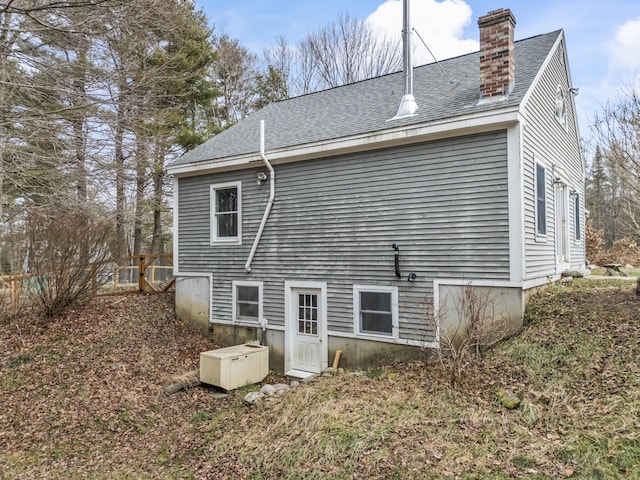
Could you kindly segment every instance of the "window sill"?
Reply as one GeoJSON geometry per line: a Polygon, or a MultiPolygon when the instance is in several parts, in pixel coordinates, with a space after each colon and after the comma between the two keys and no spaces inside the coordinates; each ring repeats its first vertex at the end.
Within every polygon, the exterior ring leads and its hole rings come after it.
{"type": "Polygon", "coordinates": [[[234,320],[230,323],[237,326],[248,327],[257,328],[261,328],[260,324],[257,320],[253,321],[247,320],[234,320]]]}
{"type": "Polygon", "coordinates": [[[231,245],[235,246],[238,245],[242,245],[242,244],[241,240],[237,238],[226,240],[228,239],[216,239],[210,240],[210,246],[218,246],[231,245]]]}
{"type": "Polygon", "coordinates": [[[383,341],[395,342],[398,338],[398,336],[392,334],[388,335],[384,334],[380,334],[366,333],[356,332],[355,335],[356,338],[365,340],[378,341],[385,340],[383,341]]]}

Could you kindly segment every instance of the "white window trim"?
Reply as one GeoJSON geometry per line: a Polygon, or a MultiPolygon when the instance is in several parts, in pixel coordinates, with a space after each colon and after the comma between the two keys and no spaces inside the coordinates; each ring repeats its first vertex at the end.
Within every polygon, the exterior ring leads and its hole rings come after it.
{"type": "Polygon", "coordinates": [[[561,85],[558,85],[556,89],[554,104],[554,115],[556,120],[565,131],[568,131],[567,112],[567,98],[564,90],[561,85]],[[558,97],[560,97],[562,101],[562,106],[564,110],[564,116],[559,115],[558,108],[558,97]]]}
{"type": "Polygon", "coordinates": [[[569,190],[568,183],[564,174],[559,168],[554,173],[554,184],[552,188],[554,197],[554,227],[555,233],[554,237],[556,257],[556,268],[557,272],[562,272],[570,268],[571,260],[571,228],[572,204],[569,190]],[[563,235],[566,238],[562,247],[565,252],[565,257],[562,261],[560,258],[560,245],[563,239],[563,235]],[[564,228],[559,221],[564,215],[564,228]],[[562,197],[562,201],[558,200],[562,197]]]}
{"type": "Polygon", "coordinates": [[[548,218],[547,211],[548,213],[548,187],[546,183],[547,181],[547,168],[544,162],[538,159],[535,159],[534,164],[534,182],[533,180],[534,188],[534,232],[536,241],[543,242],[547,242],[547,233],[549,229],[548,218]],[[545,189],[544,193],[545,197],[545,210],[544,214],[545,218],[545,234],[539,233],[538,228],[539,217],[538,214],[538,193],[537,189],[538,185],[538,166],[541,166],[544,170],[544,176],[545,174],[544,183],[545,189]]]}
{"type": "Polygon", "coordinates": [[[240,180],[235,182],[231,182],[215,184],[210,185],[210,245],[217,245],[224,244],[229,245],[242,245],[242,199],[241,184],[240,180]],[[223,237],[219,238],[217,235],[217,223],[215,207],[216,206],[215,197],[215,192],[222,189],[235,188],[237,189],[237,237],[223,237]]]}
{"type": "Polygon", "coordinates": [[[398,288],[394,286],[353,285],[353,306],[354,330],[357,337],[378,340],[382,338],[392,338],[397,339],[399,336],[399,325],[398,288]],[[392,332],[391,336],[383,333],[378,334],[367,332],[361,332],[360,327],[360,292],[370,292],[391,293],[392,332]]]}
{"type": "MultiPolygon", "coordinates": [[[[572,200],[572,212],[574,227],[574,233],[573,237],[574,241],[574,245],[579,245],[581,244],[584,233],[581,222],[582,214],[582,208],[580,204],[581,200],[581,194],[576,192],[575,196],[569,196],[572,200]],[[577,207],[578,211],[575,211],[577,207]],[[578,233],[580,234],[578,237],[578,233]]],[[[578,190],[573,188],[572,190],[578,190]]]]}
{"type": "Polygon", "coordinates": [[[234,324],[255,326],[260,324],[261,319],[263,319],[263,282],[259,281],[232,281],[232,320],[234,324]],[[237,286],[252,287],[258,287],[258,317],[257,322],[244,319],[237,319],[237,307],[236,303],[237,299],[237,286]]]}

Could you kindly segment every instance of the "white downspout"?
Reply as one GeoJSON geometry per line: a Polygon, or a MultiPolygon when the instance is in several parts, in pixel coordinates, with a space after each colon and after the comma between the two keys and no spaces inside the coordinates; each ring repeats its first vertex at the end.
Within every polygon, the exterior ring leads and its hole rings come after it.
{"type": "Polygon", "coordinates": [[[265,154],[264,120],[260,120],[260,156],[262,159],[269,172],[270,182],[270,193],[268,201],[257,233],[251,250],[245,266],[246,273],[251,273],[251,264],[259,243],[273,204],[275,197],[275,172],[265,154]]]}

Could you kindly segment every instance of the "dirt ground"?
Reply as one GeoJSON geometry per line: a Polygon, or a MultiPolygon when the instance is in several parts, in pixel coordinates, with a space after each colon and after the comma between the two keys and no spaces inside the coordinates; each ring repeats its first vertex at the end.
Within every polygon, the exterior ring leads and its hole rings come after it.
{"type": "MultiPolygon", "coordinates": [[[[197,369],[199,353],[217,347],[174,317],[171,296],[101,297],[86,307],[49,322],[23,316],[0,326],[0,475],[1,479],[66,478],[480,478],[640,478],[640,300],[635,295],[635,283],[606,281],[576,281],[573,285],[552,287],[537,294],[528,306],[526,330],[488,352],[481,361],[471,363],[459,388],[451,389],[442,366],[412,363],[324,378],[299,387],[267,406],[249,408],[241,401],[248,388],[214,400],[208,388],[198,387],[167,397],[161,389],[171,376],[197,369]],[[495,399],[497,389],[510,389],[524,399],[519,409],[507,410],[495,399]]],[[[281,383],[282,379],[271,374],[267,381],[281,383]]]]}

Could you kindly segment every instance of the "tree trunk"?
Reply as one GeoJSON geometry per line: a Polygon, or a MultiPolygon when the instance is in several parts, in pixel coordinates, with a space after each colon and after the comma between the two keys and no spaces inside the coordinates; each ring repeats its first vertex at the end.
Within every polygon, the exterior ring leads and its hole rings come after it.
{"type": "Polygon", "coordinates": [[[161,148],[159,152],[157,152],[154,168],[153,177],[153,184],[154,188],[153,197],[153,232],[151,248],[151,253],[164,253],[164,244],[162,236],[162,228],[161,217],[163,202],[164,167],[164,149],[161,148]]]}
{"type": "Polygon", "coordinates": [[[128,253],[126,234],[126,209],[125,186],[125,168],[124,141],[126,100],[122,92],[126,85],[123,79],[120,83],[120,90],[117,107],[115,131],[115,159],[116,183],[116,257],[121,265],[126,265],[127,262],[122,260],[128,253]]]}
{"type": "Polygon", "coordinates": [[[86,110],[87,106],[86,93],[86,76],[87,46],[83,45],[78,52],[78,63],[79,69],[77,78],[74,82],[74,89],[75,97],[73,101],[76,111],[72,124],[75,152],[76,186],[77,194],[77,198],[80,203],[86,204],[87,198],[86,146],[87,145],[85,128],[86,124],[86,110]]]}
{"type": "Polygon", "coordinates": [[[138,134],[136,141],[136,185],[134,230],[133,255],[138,255],[142,253],[142,234],[144,210],[144,193],[147,165],[147,151],[144,139],[138,134]]]}
{"type": "Polygon", "coordinates": [[[7,105],[6,90],[8,86],[8,75],[7,56],[10,50],[9,41],[9,28],[11,21],[11,13],[5,12],[2,16],[2,26],[0,30],[0,234],[3,233],[1,229],[4,219],[4,181],[5,175],[4,152],[6,145],[5,133],[9,112],[9,106],[7,105]]]}

